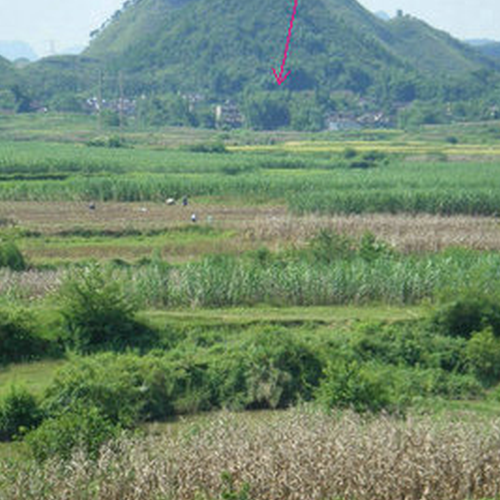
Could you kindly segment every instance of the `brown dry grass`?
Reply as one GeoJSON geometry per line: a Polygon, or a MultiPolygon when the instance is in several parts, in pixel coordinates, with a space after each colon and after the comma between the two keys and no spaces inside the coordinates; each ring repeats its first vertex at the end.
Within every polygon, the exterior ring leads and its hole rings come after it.
{"type": "Polygon", "coordinates": [[[59,288],[64,277],[64,271],[45,270],[43,271],[31,270],[23,272],[16,272],[5,269],[0,269],[0,297],[7,299],[34,300],[41,298],[55,291],[59,288]]]}
{"type": "Polygon", "coordinates": [[[461,423],[412,420],[405,422],[383,417],[366,422],[353,415],[330,417],[300,412],[291,412],[256,424],[237,417],[221,417],[206,428],[194,428],[180,435],[176,432],[159,436],[126,440],[104,449],[100,460],[93,462],[78,454],[68,463],[51,462],[43,467],[28,463],[17,465],[0,464],[0,484],[3,500],[162,500],[186,500],[221,497],[221,474],[226,471],[232,475],[236,489],[247,483],[250,487],[250,498],[256,500],[321,500],[344,499],[371,500],[456,500],[498,498],[500,491],[500,422],[473,422],[461,423]]]}
{"type": "Polygon", "coordinates": [[[429,215],[408,215],[366,214],[357,215],[324,217],[320,216],[297,217],[287,216],[272,216],[248,223],[245,228],[245,235],[248,240],[266,242],[272,245],[287,244],[301,245],[312,238],[322,229],[330,229],[350,236],[359,237],[368,230],[402,252],[429,252],[442,250],[451,247],[462,247],[480,250],[500,250],[500,220],[489,217],[452,216],[448,217],[429,215]]]}
{"type": "Polygon", "coordinates": [[[455,246],[481,250],[500,250],[500,221],[491,217],[415,215],[397,215],[377,214],[298,217],[288,214],[286,208],[281,206],[241,206],[217,204],[194,204],[186,208],[178,206],[170,207],[163,204],[114,203],[98,204],[96,211],[90,211],[86,204],[67,202],[1,202],[0,207],[0,219],[11,221],[18,226],[40,232],[43,236],[51,236],[76,229],[85,229],[110,231],[109,242],[86,241],[78,246],[30,244],[27,238],[25,246],[28,257],[34,262],[72,261],[93,258],[100,260],[119,258],[133,260],[151,255],[152,248],[140,243],[136,245],[122,245],[120,241],[120,230],[169,230],[191,225],[190,216],[195,212],[201,225],[205,224],[209,216],[214,228],[223,231],[234,231],[234,236],[214,239],[210,241],[196,240],[181,245],[167,239],[158,247],[164,257],[172,262],[182,262],[198,258],[208,253],[239,253],[265,245],[274,250],[294,245],[301,246],[322,229],[330,229],[358,238],[368,230],[402,252],[432,252],[455,246]],[[115,231],[117,238],[111,237],[115,231]]]}
{"type": "Polygon", "coordinates": [[[55,234],[75,228],[85,228],[99,230],[120,231],[126,229],[136,229],[141,230],[171,228],[190,223],[191,214],[196,213],[200,222],[205,222],[208,216],[212,217],[214,224],[229,228],[237,227],[244,222],[252,221],[267,217],[283,216],[287,213],[285,207],[253,206],[237,206],[218,204],[204,204],[192,203],[189,207],[175,206],[157,203],[98,203],[95,211],[89,211],[87,203],[69,202],[0,202],[0,218],[25,228],[38,231],[45,235],[55,234]]]}

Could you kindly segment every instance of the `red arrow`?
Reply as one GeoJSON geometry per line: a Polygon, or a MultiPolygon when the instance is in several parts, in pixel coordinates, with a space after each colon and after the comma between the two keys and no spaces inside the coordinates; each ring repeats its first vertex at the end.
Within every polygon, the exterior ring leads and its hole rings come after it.
{"type": "Polygon", "coordinates": [[[281,71],[279,76],[275,68],[272,68],[275,78],[279,86],[287,79],[291,72],[291,70],[283,76],[284,70],[288,55],[289,48],[291,40],[292,35],[292,31],[296,15],[298,3],[298,0],[294,0],[294,6],[291,20],[287,38],[285,49],[284,56],[281,67],[281,71]]]}

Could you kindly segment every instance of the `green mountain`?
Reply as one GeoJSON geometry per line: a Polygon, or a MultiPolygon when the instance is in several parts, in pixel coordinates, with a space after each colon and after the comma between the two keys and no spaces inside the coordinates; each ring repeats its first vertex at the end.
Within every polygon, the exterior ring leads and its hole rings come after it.
{"type": "Polygon", "coordinates": [[[485,56],[498,60],[500,60],[500,42],[489,40],[471,40],[467,42],[467,43],[476,48],[479,52],[485,56]]]}
{"type": "MultiPolygon", "coordinates": [[[[129,89],[138,93],[159,90],[205,91],[218,95],[238,94],[248,88],[269,90],[277,88],[270,67],[280,67],[292,6],[290,0],[137,0],[130,1],[96,34],[84,55],[104,61],[108,71],[126,73],[129,89]]],[[[472,48],[416,19],[404,15],[386,22],[364,8],[355,0],[316,0],[312,2],[300,1],[287,67],[294,73],[283,86],[292,90],[351,90],[363,94],[381,86],[381,81],[420,81],[423,87],[432,80],[434,87],[439,79],[444,86],[450,78],[462,78],[480,70],[496,70],[494,63],[472,48]]]]}
{"type": "Polygon", "coordinates": [[[471,47],[452,37],[445,32],[437,30],[422,21],[409,16],[401,16],[393,19],[386,24],[392,35],[390,44],[394,51],[411,62],[413,66],[422,71],[454,76],[461,75],[487,68],[492,68],[493,64],[471,47]]]}
{"type": "MultiPolygon", "coordinates": [[[[149,77],[142,79],[159,87],[192,91],[207,90],[217,94],[235,94],[247,87],[270,88],[276,86],[270,67],[280,65],[291,11],[290,0],[252,0],[244,2],[236,0],[140,0],[130,5],[96,37],[86,52],[87,56],[103,58],[111,68],[149,77]]],[[[375,22],[370,31],[377,30],[378,20],[359,7],[355,2],[343,13],[334,11],[333,0],[319,1],[301,4],[290,55],[290,67],[295,73],[289,84],[292,89],[303,90],[324,86],[330,87],[340,80],[341,87],[363,90],[371,81],[371,77],[385,66],[403,69],[404,63],[371,36],[364,33],[363,25],[375,22]]]]}

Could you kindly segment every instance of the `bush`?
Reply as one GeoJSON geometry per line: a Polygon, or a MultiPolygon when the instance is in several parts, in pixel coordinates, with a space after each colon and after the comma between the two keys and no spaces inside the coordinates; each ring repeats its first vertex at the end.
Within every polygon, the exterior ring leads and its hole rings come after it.
{"type": "Polygon", "coordinates": [[[392,398],[395,404],[399,408],[404,408],[426,398],[439,397],[447,398],[455,400],[475,398],[482,395],[484,391],[480,383],[473,375],[450,372],[437,368],[423,368],[417,367],[411,368],[395,367],[388,367],[393,383],[393,389],[392,398]]]}
{"type": "Polygon", "coordinates": [[[386,165],[389,161],[389,157],[385,153],[378,151],[371,151],[363,153],[359,157],[355,154],[349,153],[347,156],[344,152],[344,158],[350,160],[348,164],[349,168],[354,169],[366,169],[373,168],[377,167],[381,165],[386,165]]]}
{"type": "Polygon", "coordinates": [[[353,242],[348,237],[329,230],[321,230],[316,237],[315,237],[310,241],[308,250],[316,262],[330,263],[339,260],[349,259],[355,256],[355,247],[353,242]]]}
{"type": "Polygon", "coordinates": [[[57,374],[46,395],[45,406],[47,413],[53,416],[81,406],[94,407],[111,422],[126,427],[132,427],[142,421],[163,419],[174,414],[172,396],[174,389],[173,375],[159,357],[148,356],[140,357],[133,354],[122,354],[106,353],[84,358],[75,358],[57,374]]]}
{"type": "Polygon", "coordinates": [[[266,330],[255,333],[252,338],[243,343],[232,353],[219,356],[212,368],[212,379],[217,395],[217,400],[220,405],[235,408],[258,409],[269,409],[284,408],[294,404],[301,400],[310,400],[321,376],[321,364],[315,353],[305,344],[297,340],[285,331],[273,331],[266,330]]]}
{"type": "Polygon", "coordinates": [[[213,153],[224,154],[229,152],[228,150],[222,141],[217,141],[215,142],[196,143],[184,146],[183,149],[190,152],[203,153],[213,153]]]}
{"type": "Polygon", "coordinates": [[[385,364],[415,368],[434,368],[449,371],[462,372],[466,370],[466,361],[464,355],[466,339],[437,335],[427,327],[425,321],[406,321],[393,324],[387,324],[376,322],[362,324],[353,331],[349,332],[347,341],[357,359],[363,362],[376,361],[385,364]]]}
{"type": "Polygon", "coordinates": [[[66,282],[61,289],[61,298],[63,303],[62,312],[70,338],[71,343],[79,352],[86,353],[100,349],[122,350],[128,347],[148,348],[156,339],[156,335],[150,329],[136,321],[135,317],[136,309],[135,305],[127,296],[122,286],[112,275],[110,271],[104,273],[98,265],[76,271],[66,282]]]}
{"type": "Polygon", "coordinates": [[[358,154],[357,150],[351,147],[347,147],[349,148],[345,148],[342,153],[342,157],[347,160],[351,160],[357,156],[358,154]]]}
{"type": "Polygon", "coordinates": [[[360,242],[359,247],[359,254],[361,258],[369,262],[372,262],[383,256],[391,256],[393,253],[387,244],[377,239],[373,234],[369,232],[365,232],[360,242]]]}
{"type": "Polygon", "coordinates": [[[319,388],[316,392],[316,398],[319,403],[327,408],[349,408],[359,412],[371,411],[376,412],[390,407],[392,403],[390,394],[391,380],[383,380],[382,373],[361,365],[357,362],[344,359],[330,361],[324,371],[324,377],[319,388]]]}
{"type": "Polygon", "coordinates": [[[109,420],[94,407],[80,407],[56,417],[45,420],[39,428],[29,433],[26,437],[26,441],[35,459],[41,462],[53,457],[68,460],[76,450],[83,452],[94,460],[98,457],[100,448],[107,442],[118,437],[121,431],[120,427],[112,424],[109,420]]]}
{"type": "Polygon", "coordinates": [[[110,137],[100,137],[92,139],[86,142],[86,146],[91,147],[100,147],[113,149],[122,148],[128,147],[126,140],[124,138],[117,136],[112,136],[110,137]]]}
{"type": "Polygon", "coordinates": [[[30,360],[36,357],[46,354],[48,345],[46,341],[36,336],[33,330],[32,320],[26,310],[22,309],[15,309],[8,311],[4,310],[0,310],[0,364],[30,360]]]}
{"type": "Polygon", "coordinates": [[[480,379],[489,384],[500,380],[500,339],[495,336],[491,327],[473,334],[472,338],[468,341],[466,349],[466,356],[472,370],[480,379]]]}
{"type": "Polygon", "coordinates": [[[22,271],[26,269],[26,263],[22,253],[19,249],[16,244],[10,241],[0,242],[0,268],[4,267],[9,268],[15,271],[22,271]]]}
{"type": "Polygon", "coordinates": [[[6,395],[0,403],[0,441],[9,441],[38,426],[42,420],[42,413],[38,405],[36,398],[24,389],[20,389],[12,388],[10,392],[6,395]]]}
{"type": "Polygon", "coordinates": [[[120,125],[120,116],[118,112],[113,110],[103,110],[101,113],[101,118],[104,124],[109,127],[119,127],[120,125]]]}
{"type": "Polygon", "coordinates": [[[495,336],[500,336],[500,303],[484,295],[471,293],[460,296],[451,302],[440,307],[434,314],[431,320],[432,326],[438,330],[438,332],[444,335],[462,337],[468,339],[474,332],[478,332],[490,327],[495,336]]]}

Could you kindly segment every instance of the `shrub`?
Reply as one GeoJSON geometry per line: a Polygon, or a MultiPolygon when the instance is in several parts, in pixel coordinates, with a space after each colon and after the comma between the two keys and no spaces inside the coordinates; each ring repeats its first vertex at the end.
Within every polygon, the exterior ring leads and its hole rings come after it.
{"type": "Polygon", "coordinates": [[[389,388],[391,384],[391,380],[383,380],[381,373],[366,366],[361,366],[358,362],[345,359],[331,360],[324,371],[324,377],[316,393],[316,398],[319,403],[327,408],[350,408],[358,412],[364,412],[369,411],[376,412],[390,407],[392,403],[389,388]]]}
{"type": "Polygon", "coordinates": [[[228,472],[224,472],[221,477],[222,485],[221,493],[213,500],[250,500],[250,486],[248,483],[244,483],[240,488],[235,485],[235,480],[232,474],[228,472]]]}
{"type": "Polygon", "coordinates": [[[464,352],[466,344],[466,339],[437,335],[426,326],[425,321],[405,321],[392,324],[386,324],[378,322],[363,323],[349,333],[347,341],[355,354],[356,358],[364,362],[375,360],[382,363],[397,366],[428,368],[438,368],[447,371],[465,371],[466,360],[464,358],[464,352]]]}
{"type": "Polygon", "coordinates": [[[483,389],[480,383],[473,375],[448,372],[438,368],[422,368],[416,367],[412,368],[400,367],[389,367],[392,380],[392,397],[395,404],[398,408],[403,408],[429,397],[442,397],[456,400],[458,399],[475,398],[482,395],[483,389]]]}
{"type": "Polygon", "coordinates": [[[357,150],[351,147],[348,147],[344,149],[342,153],[342,157],[347,160],[350,160],[356,157],[358,154],[357,150]]]}
{"type": "Polygon", "coordinates": [[[495,336],[491,327],[489,327],[484,330],[473,334],[472,338],[468,341],[466,349],[466,356],[472,370],[482,380],[487,383],[492,383],[500,380],[500,339],[495,336]]]}
{"type": "Polygon", "coordinates": [[[32,320],[26,310],[22,309],[15,309],[8,311],[4,310],[0,310],[0,364],[29,360],[35,357],[41,356],[47,352],[47,342],[36,336],[33,330],[32,320]]]}
{"type": "Polygon", "coordinates": [[[98,265],[76,271],[66,282],[61,289],[61,296],[63,304],[62,312],[72,345],[80,352],[87,352],[104,348],[118,350],[122,350],[128,347],[148,347],[156,340],[156,336],[150,329],[136,321],[135,317],[136,309],[135,304],[129,299],[120,283],[112,276],[110,271],[104,272],[98,265]]]}
{"type": "Polygon", "coordinates": [[[199,361],[193,358],[190,352],[181,359],[174,362],[165,360],[167,370],[171,374],[172,390],[173,388],[172,398],[175,414],[189,414],[198,413],[202,411],[207,411],[219,406],[215,394],[210,372],[208,368],[208,359],[199,361]]]}
{"type": "Polygon", "coordinates": [[[46,395],[45,408],[50,415],[58,415],[72,409],[82,406],[94,407],[113,423],[118,423],[123,427],[132,427],[142,421],[163,419],[173,414],[172,394],[174,390],[173,385],[173,377],[161,359],[151,356],[140,357],[133,354],[122,354],[106,353],[89,357],[81,358],[76,357],[57,374],[46,395]]]}
{"type": "Polygon", "coordinates": [[[101,113],[101,118],[104,124],[109,127],[119,127],[120,125],[120,117],[119,113],[113,110],[103,110],[101,113]]]}
{"type": "Polygon", "coordinates": [[[249,409],[284,408],[294,404],[301,400],[310,400],[321,376],[321,364],[315,353],[305,344],[299,341],[285,331],[274,331],[264,330],[258,332],[236,349],[234,353],[220,356],[213,368],[213,382],[217,392],[217,398],[220,405],[236,408],[241,407],[249,409]]]}
{"type": "Polygon", "coordinates": [[[371,262],[385,255],[392,256],[392,252],[387,244],[377,239],[373,234],[369,232],[365,232],[360,242],[359,247],[359,254],[361,258],[369,262],[371,262]]]}
{"type": "Polygon", "coordinates": [[[329,230],[321,230],[316,237],[311,240],[309,244],[309,249],[315,261],[326,263],[330,263],[336,260],[348,259],[356,254],[353,242],[348,237],[329,230]]]}
{"type": "MultiPolygon", "coordinates": [[[[390,158],[384,153],[380,151],[370,151],[364,153],[360,156],[355,155],[350,157],[349,168],[354,169],[366,169],[378,167],[378,166],[387,164],[390,158]]],[[[344,154],[344,158],[349,158],[349,157],[344,154]]]]}
{"type": "Polygon", "coordinates": [[[38,426],[42,419],[42,413],[38,405],[36,398],[24,389],[12,388],[10,392],[6,395],[0,403],[0,441],[9,441],[38,426]]]}
{"type": "Polygon", "coordinates": [[[190,152],[203,153],[215,153],[224,154],[229,152],[225,145],[222,141],[214,141],[216,142],[211,142],[197,143],[184,146],[183,149],[190,152]]]}
{"type": "Polygon", "coordinates": [[[117,136],[111,136],[109,137],[98,137],[90,140],[85,143],[87,147],[98,147],[114,149],[119,148],[123,148],[128,146],[126,141],[124,138],[117,136]]]}
{"type": "Polygon", "coordinates": [[[22,271],[26,269],[26,263],[24,258],[21,252],[15,243],[9,241],[0,242],[0,268],[4,267],[9,268],[15,271],[22,271]]]}
{"type": "Polygon", "coordinates": [[[121,430],[119,426],[113,425],[96,407],[78,407],[57,417],[45,420],[39,428],[29,433],[26,437],[26,441],[35,459],[41,462],[53,457],[57,457],[66,460],[70,459],[73,453],[78,450],[87,454],[89,458],[96,459],[103,444],[117,437],[121,430]]]}
{"type": "Polygon", "coordinates": [[[494,335],[500,336],[500,303],[489,297],[479,294],[468,293],[459,297],[452,301],[440,307],[434,314],[431,320],[431,324],[443,335],[463,337],[469,339],[474,332],[481,331],[491,326],[494,335]]]}

